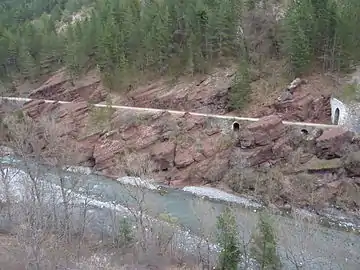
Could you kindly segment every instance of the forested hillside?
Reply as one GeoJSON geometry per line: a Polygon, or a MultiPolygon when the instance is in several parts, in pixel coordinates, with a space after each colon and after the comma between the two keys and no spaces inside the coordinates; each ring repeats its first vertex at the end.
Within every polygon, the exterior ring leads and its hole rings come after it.
{"type": "Polygon", "coordinates": [[[233,63],[240,65],[232,90],[232,99],[233,107],[240,107],[249,90],[250,70],[256,69],[261,72],[264,63],[270,59],[286,59],[288,74],[297,75],[310,72],[315,68],[319,68],[323,71],[345,71],[360,60],[360,36],[357,31],[360,20],[360,0],[305,0],[301,1],[259,0],[161,0],[144,1],[136,0],[66,1],[24,0],[8,1],[1,0],[0,5],[0,71],[2,80],[6,82],[15,78],[36,80],[41,75],[46,74],[64,65],[74,78],[83,72],[95,67],[99,69],[108,88],[117,90],[126,87],[131,81],[146,75],[153,76],[203,73],[218,65],[233,63]],[[71,22],[71,15],[85,7],[88,9],[86,19],[71,24],[65,30],[59,31],[62,25],[71,22]]]}

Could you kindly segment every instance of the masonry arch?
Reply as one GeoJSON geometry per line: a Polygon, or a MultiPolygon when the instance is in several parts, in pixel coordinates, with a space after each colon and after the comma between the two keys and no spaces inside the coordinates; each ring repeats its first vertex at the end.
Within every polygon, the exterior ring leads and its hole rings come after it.
{"type": "Polygon", "coordinates": [[[301,129],[301,134],[305,136],[309,135],[309,131],[306,129],[301,129]]]}
{"type": "Polygon", "coordinates": [[[239,123],[235,121],[236,122],[233,122],[232,126],[232,130],[236,132],[238,132],[240,129],[240,124],[239,123]]]}
{"type": "Polygon", "coordinates": [[[350,124],[352,115],[353,113],[351,109],[351,105],[344,102],[334,97],[333,96],[330,100],[331,108],[331,121],[333,125],[338,125],[342,126],[350,124]]]}

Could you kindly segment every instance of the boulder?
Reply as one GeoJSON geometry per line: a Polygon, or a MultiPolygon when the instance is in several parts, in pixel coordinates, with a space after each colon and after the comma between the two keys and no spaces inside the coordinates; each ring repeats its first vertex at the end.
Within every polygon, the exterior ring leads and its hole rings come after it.
{"type": "Polygon", "coordinates": [[[349,176],[355,176],[360,177],[360,151],[356,151],[356,152],[349,153],[349,155],[344,158],[344,166],[349,176]]]}
{"type": "Polygon", "coordinates": [[[272,145],[268,145],[266,146],[260,147],[256,149],[255,150],[248,158],[248,162],[249,166],[256,166],[261,164],[272,159],[273,158],[272,145]]]}
{"type": "Polygon", "coordinates": [[[169,170],[172,166],[173,168],[175,153],[175,144],[172,142],[167,141],[161,143],[155,144],[152,148],[151,153],[151,157],[154,161],[159,166],[159,170],[164,171],[169,170]]]}
{"type": "Polygon", "coordinates": [[[349,145],[351,142],[354,134],[349,131],[339,127],[335,127],[337,128],[333,128],[325,130],[321,136],[316,139],[316,156],[319,158],[331,159],[332,158],[338,158],[342,157],[346,154],[349,149],[349,145]]]}
{"type": "Polygon", "coordinates": [[[287,138],[281,138],[273,145],[272,150],[273,153],[276,158],[286,158],[290,155],[293,150],[291,146],[290,146],[288,142],[290,140],[287,138]]]}
{"type": "Polygon", "coordinates": [[[237,145],[241,147],[242,148],[246,149],[247,148],[251,148],[255,146],[255,139],[253,135],[253,133],[246,129],[242,131],[241,132],[239,136],[238,143],[237,145]]]}
{"type": "Polygon", "coordinates": [[[249,125],[248,125],[247,129],[252,132],[261,131],[266,131],[271,130],[277,127],[282,124],[282,122],[281,118],[275,115],[269,115],[271,116],[267,116],[263,117],[257,121],[249,125]]]}
{"type": "Polygon", "coordinates": [[[332,159],[328,160],[324,159],[318,159],[317,157],[313,157],[313,158],[303,165],[303,169],[308,171],[309,172],[321,172],[332,171],[336,171],[342,168],[342,163],[341,159],[337,158],[338,159],[332,159]]]}
{"type": "Polygon", "coordinates": [[[285,127],[282,122],[281,118],[275,115],[271,115],[262,118],[258,121],[249,125],[247,128],[251,133],[252,131],[254,138],[256,146],[257,145],[263,146],[267,145],[283,136],[285,132],[285,127]]]}
{"type": "Polygon", "coordinates": [[[311,95],[307,95],[302,98],[298,100],[294,103],[295,108],[296,108],[295,112],[299,121],[304,121],[309,118],[311,111],[311,107],[314,100],[314,99],[311,95]]]}
{"type": "Polygon", "coordinates": [[[239,137],[238,145],[242,148],[252,148],[255,146],[265,146],[271,144],[285,134],[285,127],[282,122],[281,118],[275,115],[269,115],[271,116],[266,116],[251,124],[247,126],[247,128],[241,131],[239,137]]]}
{"type": "Polygon", "coordinates": [[[190,150],[178,147],[177,146],[175,153],[175,167],[179,169],[184,168],[192,164],[195,160],[194,160],[192,152],[190,150]]]}

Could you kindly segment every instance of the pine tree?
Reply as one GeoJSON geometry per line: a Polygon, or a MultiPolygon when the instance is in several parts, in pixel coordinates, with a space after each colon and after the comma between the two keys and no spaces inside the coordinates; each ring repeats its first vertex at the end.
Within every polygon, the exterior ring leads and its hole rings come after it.
{"type": "Polygon", "coordinates": [[[233,109],[244,109],[246,105],[247,104],[248,104],[251,98],[251,84],[250,86],[251,80],[250,75],[248,58],[245,56],[240,62],[233,82],[230,91],[230,107],[233,109]]]}
{"type": "Polygon", "coordinates": [[[62,15],[62,11],[60,5],[56,4],[56,6],[52,9],[51,14],[51,16],[54,21],[58,21],[60,20],[62,15]]]}
{"type": "Polygon", "coordinates": [[[311,0],[305,0],[303,1],[294,1],[287,11],[285,16],[284,25],[284,29],[285,35],[284,40],[285,50],[287,53],[289,62],[293,72],[296,76],[306,71],[309,67],[314,57],[314,50],[313,46],[315,43],[315,29],[316,21],[314,11],[311,0]]]}
{"type": "Polygon", "coordinates": [[[272,224],[268,215],[262,212],[259,217],[258,226],[257,231],[253,237],[253,240],[251,248],[251,253],[252,257],[256,259],[260,266],[260,270],[276,270],[281,269],[281,262],[279,257],[277,253],[277,242],[275,233],[272,224]]]}
{"type": "Polygon", "coordinates": [[[129,247],[132,243],[134,239],[134,232],[133,232],[131,223],[128,219],[124,218],[119,220],[119,228],[117,242],[117,246],[122,247],[129,247]]]}
{"type": "Polygon", "coordinates": [[[27,48],[23,47],[21,47],[19,51],[19,58],[18,60],[21,66],[21,72],[24,78],[24,79],[28,79],[32,80],[36,79],[37,75],[39,75],[39,71],[38,67],[39,67],[36,63],[35,59],[32,57],[27,48]]]}
{"type": "Polygon", "coordinates": [[[236,220],[234,215],[231,211],[229,207],[226,207],[222,214],[217,219],[218,240],[221,250],[219,257],[219,263],[217,269],[222,270],[237,270],[238,265],[241,261],[241,255],[242,255],[239,242],[238,235],[236,220]]]}
{"type": "Polygon", "coordinates": [[[336,56],[339,62],[340,68],[346,69],[351,65],[355,64],[360,61],[360,53],[358,49],[360,45],[360,38],[357,32],[358,26],[360,23],[360,18],[359,14],[360,10],[360,1],[352,0],[338,2],[337,13],[338,17],[336,33],[336,46],[337,52],[336,56]]]}

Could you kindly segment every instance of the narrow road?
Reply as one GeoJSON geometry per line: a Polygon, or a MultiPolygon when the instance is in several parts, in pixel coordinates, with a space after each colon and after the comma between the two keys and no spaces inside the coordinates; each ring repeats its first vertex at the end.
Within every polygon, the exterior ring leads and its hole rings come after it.
{"type": "MultiPolygon", "coordinates": [[[[135,107],[114,105],[100,104],[92,104],[96,107],[110,107],[116,109],[129,110],[152,113],[167,112],[174,115],[182,115],[188,112],[190,115],[210,118],[214,118],[227,120],[240,121],[250,121],[254,122],[259,120],[259,118],[253,118],[232,116],[201,113],[172,110],[160,109],[135,107]]],[[[283,125],[289,125],[307,127],[330,128],[336,127],[335,125],[300,122],[283,121],[283,125]]],[[[35,99],[15,97],[0,97],[0,100],[5,100],[19,102],[27,102],[35,100],[41,100],[39,99],[35,99]]],[[[56,102],[60,104],[65,104],[74,103],[69,101],[47,100],[42,100],[46,103],[54,103],[56,102]]]]}

